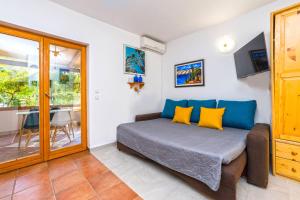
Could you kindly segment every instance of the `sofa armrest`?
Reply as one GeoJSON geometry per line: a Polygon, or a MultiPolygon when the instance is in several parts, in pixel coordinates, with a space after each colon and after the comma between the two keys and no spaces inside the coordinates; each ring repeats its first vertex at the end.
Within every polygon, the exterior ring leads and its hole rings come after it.
{"type": "Polygon", "coordinates": [[[161,114],[160,112],[158,113],[152,113],[148,114],[136,115],[135,119],[136,123],[138,121],[143,121],[155,119],[161,118],[161,114]]]}
{"type": "Polygon", "coordinates": [[[247,136],[247,182],[255,185],[261,187],[266,188],[268,183],[269,169],[269,144],[270,130],[270,126],[267,124],[256,124],[247,136]]]}

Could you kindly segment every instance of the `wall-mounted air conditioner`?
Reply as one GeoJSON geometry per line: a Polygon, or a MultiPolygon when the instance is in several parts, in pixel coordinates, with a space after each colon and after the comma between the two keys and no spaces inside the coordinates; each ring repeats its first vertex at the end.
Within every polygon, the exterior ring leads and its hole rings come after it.
{"type": "Polygon", "coordinates": [[[141,48],[146,50],[150,50],[158,53],[163,54],[166,52],[166,45],[160,42],[158,42],[148,37],[144,36],[142,36],[141,39],[141,48]]]}

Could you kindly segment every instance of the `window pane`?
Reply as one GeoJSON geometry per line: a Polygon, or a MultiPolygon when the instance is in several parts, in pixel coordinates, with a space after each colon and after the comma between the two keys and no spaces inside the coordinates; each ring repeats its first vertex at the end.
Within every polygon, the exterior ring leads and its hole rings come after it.
{"type": "Polygon", "coordinates": [[[80,115],[80,79],[81,57],[81,51],[76,49],[67,48],[50,44],[50,114],[51,126],[50,130],[51,140],[51,149],[54,150],[65,147],[80,144],[81,142],[80,115]]]}
{"type": "Polygon", "coordinates": [[[14,160],[26,156],[39,153],[40,144],[39,137],[39,44],[38,42],[11,36],[4,34],[0,34],[0,151],[1,153],[0,162],[4,162],[14,160]]]}

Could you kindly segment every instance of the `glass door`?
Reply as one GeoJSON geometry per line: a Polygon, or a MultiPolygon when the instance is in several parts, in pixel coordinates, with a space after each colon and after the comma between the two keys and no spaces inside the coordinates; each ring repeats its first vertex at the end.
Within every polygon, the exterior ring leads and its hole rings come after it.
{"type": "Polygon", "coordinates": [[[59,40],[49,39],[45,39],[45,53],[46,71],[45,75],[46,82],[44,90],[45,100],[45,120],[47,125],[45,127],[47,148],[45,154],[49,159],[76,152],[86,149],[86,111],[85,68],[85,47],[75,44],[59,40]]]}
{"type": "Polygon", "coordinates": [[[86,90],[86,47],[84,46],[60,40],[48,38],[34,33],[0,25],[0,173],[10,170],[30,165],[54,158],[81,151],[87,149],[86,90]]]}
{"type": "Polygon", "coordinates": [[[43,127],[43,107],[41,103],[44,99],[40,92],[43,85],[42,70],[43,63],[42,56],[43,40],[40,36],[26,32],[21,31],[2,26],[0,26],[0,150],[1,154],[0,159],[0,173],[9,170],[39,162],[43,160],[43,127]]]}

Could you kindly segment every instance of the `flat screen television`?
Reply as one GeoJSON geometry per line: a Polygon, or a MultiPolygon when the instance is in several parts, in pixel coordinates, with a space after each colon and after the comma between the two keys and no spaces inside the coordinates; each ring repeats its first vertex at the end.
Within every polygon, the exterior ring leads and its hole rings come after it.
{"type": "Polygon", "coordinates": [[[240,78],[238,79],[243,78],[260,73],[267,71],[269,71],[269,65],[266,47],[265,38],[264,33],[261,33],[255,38],[240,49],[238,51],[234,53],[234,57],[235,61],[237,77],[240,78]]]}

